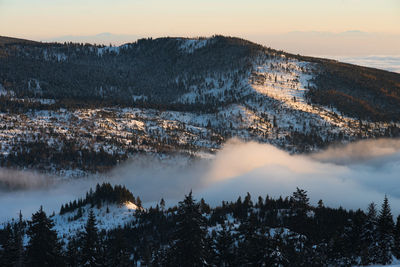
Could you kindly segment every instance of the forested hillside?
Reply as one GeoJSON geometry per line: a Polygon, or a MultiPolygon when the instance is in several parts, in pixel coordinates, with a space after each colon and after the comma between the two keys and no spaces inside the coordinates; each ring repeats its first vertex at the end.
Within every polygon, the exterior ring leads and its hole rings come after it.
{"type": "MultiPolygon", "coordinates": [[[[175,104],[180,96],[191,91],[195,86],[199,90],[224,88],[226,82],[232,83],[225,91],[241,90],[241,80],[247,79],[256,66],[255,62],[262,57],[270,58],[283,57],[315,63],[313,83],[310,87],[309,100],[316,103],[333,106],[351,116],[381,120],[398,120],[400,99],[400,74],[342,63],[335,61],[298,56],[271,49],[237,38],[215,36],[211,38],[191,39],[175,38],[141,39],[136,42],[116,47],[93,46],[89,44],[67,43],[41,43],[18,39],[1,37],[0,42],[0,82],[6,91],[11,91],[18,97],[40,97],[58,100],[64,105],[89,103],[107,105],[134,105],[139,100],[151,106],[175,104]],[[217,79],[217,83],[206,81],[213,78],[217,79]]],[[[199,101],[195,101],[191,107],[171,106],[171,108],[194,109],[199,101]]],[[[219,101],[211,98],[208,104],[215,104],[219,101]]]]}
{"type": "Polygon", "coordinates": [[[6,43],[2,49],[0,76],[0,82],[6,90],[11,90],[19,97],[34,97],[39,95],[44,98],[61,100],[64,104],[68,104],[68,100],[80,103],[103,103],[103,105],[131,105],[138,99],[147,99],[146,103],[153,105],[164,105],[171,104],[182,94],[189,91],[191,86],[201,83],[211,75],[219,75],[228,74],[238,81],[246,76],[251,67],[252,59],[263,49],[259,46],[243,40],[217,36],[210,39],[198,40],[190,44],[192,40],[175,38],[145,39],[118,47],[104,47],[71,43],[62,44],[30,43],[6,43]]]}
{"type": "Polygon", "coordinates": [[[272,144],[292,153],[314,152],[333,144],[344,143],[366,138],[395,137],[400,136],[400,74],[341,63],[336,61],[294,55],[264,47],[239,38],[214,36],[209,38],[170,38],[144,39],[117,47],[72,43],[43,43],[4,37],[0,38],[0,165],[15,168],[26,168],[71,176],[81,176],[90,173],[106,172],[118,164],[140,154],[169,155],[177,153],[189,157],[197,157],[202,153],[214,154],[228,140],[235,137],[245,141],[254,141],[272,144]]]}

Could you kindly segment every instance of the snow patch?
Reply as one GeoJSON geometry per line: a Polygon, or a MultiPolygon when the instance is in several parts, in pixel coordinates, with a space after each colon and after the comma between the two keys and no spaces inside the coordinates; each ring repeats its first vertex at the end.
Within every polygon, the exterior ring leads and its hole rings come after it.
{"type": "Polygon", "coordinates": [[[188,53],[192,53],[196,50],[206,46],[209,42],[211,40],[207,39],[202,39],[198,38],[200,39],[183,39],[181,44],[179,48],[180,48],[181,51],[188,53]]]}
{"type": "Polygon", "coordinates": [[[97,54],[98,56],[102,56],[105,53],[114,53],[118,55],[120,51],[120,48],[124,48],[125,47],[106,46],[104,47],[97,48],[97,54]]]}
{"type": "Polygon", "coordinates": [[[133,203],[129,201],[128,201],[124,203],[124,206],[129,210],[136,210],[140,209],[138,206],[133,203]]]}
{"type": "Polygon", "coordinates": [[[51,50],[46,49],[44,50],[43,51],[43,58],[47,61],[56,61],[60,62],[68,60],[66,54],[58,52],[51,50]]]}
{"type": "Polygon", "coordinates": [[[1,83],[0,85],[0,96],[2,96],[7,95],[7,91],[5,89],[2,85],[1,83]]]}
{"type": "Polygon", "coordinates": [[[33,92],[38,95],[42,95],[42,89],[40,83],[37,79],[30,79],[28,82],[28,90],[32,91],[33,92]]]}
{"type": "Polygon", "coordinates": [[[99,230],[109,230],[124,226],[132,222],[135,218],[135,212],[142,209],[131,202],[126,202],[121,205],[115,204],[103,203],[101,207],[91,207],[91,205],[87,205],[81,208],[82,216],[78,217],[79,207],[73,211],[60,215],[59,214],[52,217],[55,225],[54,229],[56,230],[61,238],[73,236],[84,230],[86,224],[88,219],[89,211],[92,210],[96,218],[97,226],[99,230]]]}

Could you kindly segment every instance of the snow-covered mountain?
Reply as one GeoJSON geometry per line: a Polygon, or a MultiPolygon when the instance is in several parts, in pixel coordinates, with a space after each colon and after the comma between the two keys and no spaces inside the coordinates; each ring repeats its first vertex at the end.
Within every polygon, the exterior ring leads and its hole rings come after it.
{"type": "Polygon", "coordinates": [[[314,151],[333,143],[348,142],[362,138],[391,137],[400,135],[400,74],[341,63],[333,60],[305,57],[274,50],[237,38],[214,36],[209,38],[172,38],[144,39],[117,47],[76,44],[39,43],[4,37],[0,38],[0,161],[1,165],[38,169],[62,174],[77,175],[93,172],[103,172],[138,153],[154,153],[159,154],[180,153],[192,156],[216,152],[231,137],[270,143],[294,153],[314,151]]]}

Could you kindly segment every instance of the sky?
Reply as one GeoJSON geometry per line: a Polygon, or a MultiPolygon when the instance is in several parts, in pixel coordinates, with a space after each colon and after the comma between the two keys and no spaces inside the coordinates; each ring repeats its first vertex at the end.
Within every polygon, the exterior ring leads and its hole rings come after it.
{"type": "Polygon", "coordinates": [[[0,0],[0,18],[2,34],[41,38],[52,37],[62,35],[84,35],[105,32],[110,32],[118,34],[163,35],[209,35],[214,33],[235,35],[250,34],[281,33],[295,31],[306,31],[341,32],[352,30],[368,32],[379,32],[393,34],[400,34],[400,2],[396,0],[285,0],[278,1],[264,0],[125,0],[108,1],[104,0],[0,0]]]}
{"type": "MultiPolygon", "coordinates": [[[[357,47],[362,47],[361,54],[400,54],[400,1],[396,0],[274,0],[117,0],[110,1],[103,0],[0,0],[0,35],[18,37],[36,40],[53,40],[61,36],[91,36],[106,32],[116,35],[124,35],[136,40],[139,37],[184,36],[192,37],[219,34],[242,37],[279,49],[308,54],[331,54],[344,55],[346,51],[350,54],[357,54],[357,47]],[[311,50],[305,48],[312,45],[311,50]]],[[[114,41],[119,42],[116,36],[114,41]]]]}
{"type": "Polygon", "coordinates": [[[370,55],[375,54],[400,54],[400,0],[283,0],[279,1],[265,0],[117,0],[111,1],[101,0],[0,0],[0,35],[39,40],[55,40],[63,36],[91,36],[106,32],[114,35],[103,41],[119,43],[123,34],[126,41],[133,41],[139,37],[180,36],[192,37],[219,34],[242,37],[274,48],[307,54],[333,54],[337,55],[356,54],[370,55]]]}

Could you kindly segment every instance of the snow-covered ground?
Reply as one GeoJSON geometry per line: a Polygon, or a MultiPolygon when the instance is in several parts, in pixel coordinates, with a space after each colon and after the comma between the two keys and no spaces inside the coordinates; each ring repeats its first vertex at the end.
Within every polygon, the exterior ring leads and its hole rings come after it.
{"type": "Polygon", "coordinates": [[[115,229],[119,227],[123,227],[127,224],[131,223],[135,218],[135,213],[140,209],[134,204],[130,202],[127,202],[122,205],[104,203],[100,208],[87,205],[81,208],[82,214],[81,218],[73,219],[78,213],[79,208],[74,211],[66,213],[62,215],[58,214],[52,217],[55,225],[54,229],[58,232],[59,236],[64,238],[74,236],[80,232],[84,231],[85,226],[88,219],[89,210],[92,210],[96,218],[97,226],[99,230],[106,230],[115,229]]]}
{"type": "MultiPolygon", "coordinates": [[[[234,137],[247,141],[253,140],[278,146],[293,153],[318,150],[320,145],[314,143],[316,139],[326,143],[339,142],[347,142],[360,138],[382,137],[393,124],[364,121],[344,116],[335,109],[311,104],[306,101],[305,94],[312,83],[313,73],[317,72],[315,65],[286,57],[277,53],[269,55],[260,55],[253,63],[253,71],[246,73],[235,71],[228,73],[210,73],[206,76],[192,77],[178,76],[175,82],[186,86],[185,92],[176,98],[175,102],[181,104],[200,104],[220,103],[215,111],[207,113],[198,111],[186,112],[137,108],[108,108],[64,110],[66,109],[34,111],[18,114],[0,113],[0,155],[18,154],[30,148],[23,148],[28,143],[41,142],[57,150],[61,150],[67,140],[73,140],[79,148],[97,152],[103,151],[111,155],[129,155],[134,151],[150,153],[181,152],[196,155],[212,153],[220,149],[227,140],[234,137]],[[307,140],[304,144],[297,140],[307,140]]],[[[180,39],[182,50],[190,54],[214,41],[210,39],[180,39]]],[[[49,105],[53,104],[55,100],[41,98],[41,86],[39,81],[33,78],[28,82],[28,87],[38,97],[27,99],[16,99],[20,101],[29,101],[49,105]]],[[[118,53],[128,45],[117,47],[108,46],[94,48],[100,57],[106,52],[118,53]]],[[[60,169],[55,166],[52,171],[60,173],[81,174],[79,169],[60,169]]],[[[115,88],[100,87],[98,91],[100,95],[115,88]]],[[[137,95],[132,98],[138,100],[145,100],[147,96],[137,95]]],[[[0,86],[0,95],[11,93],[0,86]]]]}
{"type": "Polygon", "coordinates": [[[210,41],[211,43],[212,39],[204,38],[202,39],[183,39],[182,38],[180,47],[181,51],[183,51],[187,53],[192,53],[196,50],[206,46],[210,41]]]}
{"type": "Polygon", "coordinates": [[[123,46],[107,46],[103,47],[97,48],[97,53],[100,57],[101,56],[105,53],[112,53],[119,54],[121,48],[125,47],[123,46]]]}
{"type": "MultiPolygon", "coordinates": [[[[305,94],[310,86],[313,86],[312,79],[316,67],[312,64],[282,57],[281,59],[266,60],[262,64],[257,66],[256,71],[253,75],[251,82],[253,88],[258,92],[280,102],[282,108],[287,110],[294,115],[296,113],[305,118],[310,118],[314,123],[324,125],[330,125],[333,131],[351,131],[349,125],[359,125],[359,120],[342,115],[337,110],[326,107],[313,105],[308,103],[305,98],[305,94]]],[[[288,117],[290,118],[287,122],[299,121],[299,118],[288,117]]],[[[298,130],[300,127],[293,127],[298,130]]],[[[365,121],[366,125],[369,122],[365,121]]]]}

